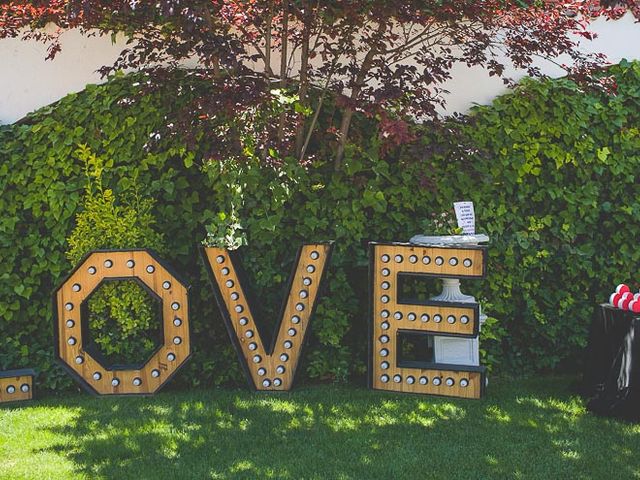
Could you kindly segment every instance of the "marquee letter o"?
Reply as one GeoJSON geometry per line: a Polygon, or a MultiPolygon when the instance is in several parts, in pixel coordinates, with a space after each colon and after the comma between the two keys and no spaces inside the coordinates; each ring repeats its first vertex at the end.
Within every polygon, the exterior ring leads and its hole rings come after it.
{"type": "Polygon", "coordinates": [[[114,251],[98,251],[88,254],[72,272],[54,294],[56,318],[55,326],[56,354],[67,371],[87,390],[98,395],[148,395],[156,392],[167,382],[188,359],[190,355],[188,288],[152,253],[146,250],[118,250],[114,251]],[[109,279],[122,280],[135,279],[160,298],[162,306],[163,343],[142,367],[131,366],[114,368],[100,363],[90,352],[86,351],[83,336],[88,327],[86,301],[89,296],[103,281],[109,279]]]}

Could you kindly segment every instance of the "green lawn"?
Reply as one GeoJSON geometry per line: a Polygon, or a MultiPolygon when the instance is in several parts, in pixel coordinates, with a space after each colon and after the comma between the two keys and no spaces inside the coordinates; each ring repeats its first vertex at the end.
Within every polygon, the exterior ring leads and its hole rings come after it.
{"type": "Polygon", "coordinates": [[[96,398],[82,394],[39,400],[29,404],[0,407],[0,479],[171,479],[242,478],[333,479],[506,478],[575,479],[640,478],[640,426],[594,417],[586,412],[582,401],[569,390],[575,379],[567,377],[548,377],[525,380],[493,380],[485,399],[476,401],[371,392],[363,388],[328,386],[301,387],[290,394],[258,394],[243,390],[215,389],[161,393],[152,398],[96,398]]]}

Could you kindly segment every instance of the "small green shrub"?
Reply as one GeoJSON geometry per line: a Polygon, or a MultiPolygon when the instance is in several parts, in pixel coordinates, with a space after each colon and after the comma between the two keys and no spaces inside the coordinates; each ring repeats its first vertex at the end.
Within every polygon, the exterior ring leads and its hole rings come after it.
{"type": "Polygon", "coordinates": [[[83,164],[87,183],[81,209],[75,218],[76,226],[67,240],[70,247],[66,257],[74,264],[78,263],[84,255],[93,250],[104,249],[149,248],[160,252],[164,252],[163,234],[154,229],[156,222],[152,212],[156,202],[151,198],[142,196],[137,182],[138,172],[134,169],[126,190],[121,193],[122,200],[117,199],[112,189],[106,188],[103,184],[104,170],[113,167],[113,160],[105,161],[95,155],[87,145],[80,145],[75,153],[83,164]]]}
{"type": "Polygon", "coordinates": [[[206,226],[206,237],[203,241],[203,245],[210,247],[218,247],[225,248],[229,250],[235,250],[247,244],[246,238],[239,220],[235,214],[228,215],[223,212],[219,212],[211,223],[206,226]]]}
{"type": "MultiPolygon", "coordinates": [[[[66,256],[73,265],[79,263],[84,256],[93,250],[110,249],[147,248],[164,252],[163,235],[154,230],[155,221],[152,212],[155,202],[150,198],[141,197],[137,182],[137,171],[133,169],[130,187],[120,195],[124,198],[119,202],[113,191],[103,185],[104,170],[113,167],[113,160],[105,161],[93,154],[88,146],[81,144],[75,153],[83,164],[87,183],[80,211],[76,216],[76,226],[68,239],[69,249],[66,256]]],[[[159,319],[155,318],[157,311],[157,306],[141,285],[134,281],[121,281],[102,284],[90,297],[88,303],[89,318],[88,322],[91,338],[111,364],[142,363],[156,347],[158,342],[159,319]]]]}
{"type": "Polygon", "coordinates": [[[91,295],[88,304],[90,338],[100,350],[104,357],[111,365],[134,364],[144,363],[161,341],[156,315],[158,311],[145,289],[133,280],[105,284],[99,287],[97,291],[91,295]]]}

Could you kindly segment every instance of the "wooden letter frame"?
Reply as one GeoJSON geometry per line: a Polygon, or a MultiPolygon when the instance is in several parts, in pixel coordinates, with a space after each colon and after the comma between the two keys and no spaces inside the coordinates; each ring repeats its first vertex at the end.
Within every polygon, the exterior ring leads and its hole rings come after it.
{"type": "Polygon", "coordinates": [[[486,273],[486,246],[462,246],[458,247],[428,246],[394,243],[370,243],[370,299],[369,384],[372,389],[400,392],[430,394],[468,398],[480,398],[484,392],[485,380],[485,367],[442,364],[426,362],[401,361],[398,348],[398,338],[401,333],[421,332],[434,335],[473,338],[479,334],[479,305],[475,303],[459,303],[413,300],[409,303],[401,303],[398,294],[398,275],[414,275],[441,278],[483,278],[486,273]]]}
{"type": "Polygon", "coordinates": [[[203,260],[208,271],[218,305],[230,337],[233,343],[251,388],[260,391],[288,391],[292,387],[301,358],[311,319],[315,311],[322,289],[333,246],[332,242],[305,244],[299,249],[287,289],[288,296],[284,300],[279,320],[276,325],[271,346],[265,345],[260,334],[259,323],[247,294],[246,283],[237,252],[215,247],[207,247],[202,249],[203,260]]]}
{"type": "Polygon", "coordinates": [[[148,249],[95,251],[88,254],[54,292],[54,333],[56,345],[56,355],[64,368],[89,392],[98,395],[150,395],[156,392],[171,379],[190,357],[190,340],[188,288],[165,263],[148,249]],[[104,281],[133,280],[139,283],[161,302],[163,342],[143,365],[110,366],[106,364],[93,346],[84,344],[83,339],[88,337],[88,318],[87,299],[104,281]]]}
{"type": "Polygon", "coordinates": [[[35,372],[33,369],[21,369],[17,370],[0,371],[0,403],[29,400],[33,398],[33,391],[35,372]]]}

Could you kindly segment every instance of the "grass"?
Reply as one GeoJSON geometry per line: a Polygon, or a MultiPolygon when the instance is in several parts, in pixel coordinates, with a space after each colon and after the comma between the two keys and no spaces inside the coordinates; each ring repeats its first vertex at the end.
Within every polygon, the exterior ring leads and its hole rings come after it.
{"type": "Polygon", "coordinates": [[[487,397],[479,401],[382,393],[354,387],[323,386],[301,387],[288,394],[259,394],[243,390],[206,389],[187,392],[166,391],[152,398],[96,398],[80,394],[0,407],[0,479],[205,479],[209,478],[358,479],[463,479],[510,478],[571,479],[640,478],[640,426],[592,416],[570,388],[575,379],[567,377],[545,377],[526,380],[497,380],[490,384],[487,397]]]}

